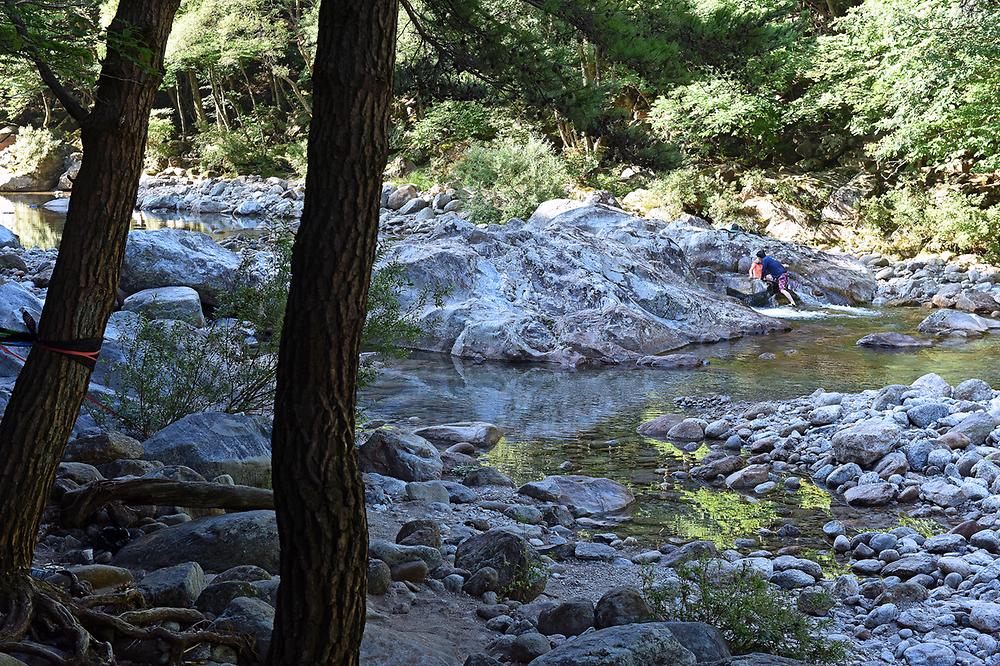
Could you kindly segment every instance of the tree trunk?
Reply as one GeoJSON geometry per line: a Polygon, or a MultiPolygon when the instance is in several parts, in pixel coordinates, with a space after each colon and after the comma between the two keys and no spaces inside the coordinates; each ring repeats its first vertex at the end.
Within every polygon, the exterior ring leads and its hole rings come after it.
{"type": "MultiPolygon", "coordinates": [[[[96,104],[89,113],[79,115],[83,152],[82,165],[74,184],[61,244],[38,329],[39,341],[65,341],[100,340],[116,300],[120,268],[142,168],[150,111],[162,76],[164,49],[179,0],[148,0],[144,2],[121,2],[108,32],[108,50],[97,85],[96,104]]],[[[52,485],[55,470],[75,422],[88,385],[91,369],[69,356],[36,344],[20,373],[0,425],[0,514],[5,517],[0,523],[0,577],[9,580],[25,575],[31,564],[42,511],[52,485]]]]}
{"type": "Polygon", "coordinates": [[[359,356],[369,282],[376,249],[381,179],[388,155],[388,127],[394,58],[397,0],[322,0],[314,73],[314,112],[310,128],[305,205],[293,252],[291,284],[280,349],[272,446],[272,473],[281,550],[281,583],[269,662],[276,666],[356,665],[364,628],[367,569],[367,528],[363,487],[355,446],[355,405],[359,356]]]}
{"type": "Polygon", "coordinates": [[[192,69],[187,72],[188,80],[195,112],[196,126],[203,127],[207,125],[207,120],[199,85],[196,74],[192,69]]]}
{"type": "Polygon", "coordinates": [[[173,94],[180,124],[180,135],[183,140],[187,135],[187,120],[184,105],[184,100],[182,92],[181,81],[179,77],[175,79],[175,84],[173,90],[173,94]]]}

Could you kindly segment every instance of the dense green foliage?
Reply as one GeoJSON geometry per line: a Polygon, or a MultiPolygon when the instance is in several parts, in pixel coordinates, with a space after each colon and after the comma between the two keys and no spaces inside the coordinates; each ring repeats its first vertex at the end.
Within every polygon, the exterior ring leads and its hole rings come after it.
{"type": "Polygon", "coordinates": [[[761,652],[803,660],[812,663],[841,663],[847,656],[845,643],[822,638],[822,629],[830,623],[810,618],[797,608],[794,598],[788,592],[777,592],[760,573],[747,570],[727,574],[710,560],[687,563],[678,569],[679,581],[658,583],[652,570],[643,571],[643,595],[660,620],[703,622],[719,629],[733,654],[761,652]]]}
{"type": "MultiPolygon", "coordinates": [[[[799,175],[845,170],[874,176],[860,224],[884,234],[885,247],[907,252],[924,246],[997,254],[990,232],[997,196],[958,187],[943,198],[933,193],[939,182],[922,172],[961,154],[973,172],[1000,171],[1000,115],[995,91],[1000,88],[1000,5],[996,0],[883,0],[794,2],[790,0],[669,0],[640,4],[618,0],[404,0],[400,16],[393,149],[414,182],[465,181],[477,194],[470,213],[484,222],[527,213],[541,200],[566,186],[608,190],[620,197],[641,187],[654,194],[660,213],[687,211],[721,224],[755,225],[742,206],[741,185],[754,180],[753,192],[801,207],[816,222],[825,203],[809,191],[788,197],[799,175]],[[536,157],[538,183],[527,184],[517,153],[536,157]]],[[[182,166],[202,172],[300,176],[305,172],[304,141],[311,112],[310,84],[317,15],[315,0],[183,0],[167,53],[167,73],[151,135],[149,167],[182,166]]],[[[95,33],[109,14],[107,0],[68,4],[16,3],[29,31],[28,40],[0,21],[0,123],[45,126],[74,141],[73,129],[26,59],[42,53],[83,98],[92,85],[97,57],[95,33]]]]}

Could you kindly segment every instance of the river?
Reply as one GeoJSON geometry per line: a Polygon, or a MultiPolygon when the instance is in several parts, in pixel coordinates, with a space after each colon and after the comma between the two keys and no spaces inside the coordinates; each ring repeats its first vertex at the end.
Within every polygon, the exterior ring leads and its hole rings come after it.
{"type": "MultiPolygon", "coordinates": [[[[913,332],[927,310],[838,308],[804,311],[782,308],[764,312],[788,321],[791,332],[686,349],[712,360],[700,370],[677,371],[628,367],[569,370],[546,366],[467,362],[442,355],[417,354],[392,363],[359,398],[365,418],[426,424],[468,420],[492,421],[506,429],[507,435],[489,454],[490,462],[521,483],[557,473],[562,462],[572,461],[579,473],[610,477],[630,487],[638,498],[628,521],[613,528],[617,533],[636,535],[651,545],[670,539],[708,539],[725,548],[738,538],[791,521],[803,531],[796,541],[808,549],[824,548],[820,525],[833,517],[856,527],[892,527],[908,519],[892,510],[853,510],[806,481],[797,492],[776,491],[761,499],[711,488],[677,476],[696,464],[708,449],[704,446],[684,448],[635,434],[638,424],[667,412],[679,412],[674,398],[726,396],[735,401],[780,399],[809,394],[821,387],[831,391],[858,391],[896,383],[907,384],[927,372],[935,372],[954,383],[975,376],[1000,386],[1000,363],[992,362],[1000,351],[1000,336],[903,352],[863,349],[854,344],[863,335],[877,331],[913,332]],[[774,360],[760,359],[761,354],[774,354],[774,360]]],[[[0,196],[0,222],[18,234],[26,247],[55,247],[65,215],[39,207],[53,195],[0,196]]],[[[152,216],[135,214],[135,228],[180,227],[222,236],[253,231],[254,223],[223,216],[152,216]]],[[[765,545],[786,545],[790,540],[765,535],[765,545]]],[[[816,557],[830,567],[830,558],[816,557]]]]}

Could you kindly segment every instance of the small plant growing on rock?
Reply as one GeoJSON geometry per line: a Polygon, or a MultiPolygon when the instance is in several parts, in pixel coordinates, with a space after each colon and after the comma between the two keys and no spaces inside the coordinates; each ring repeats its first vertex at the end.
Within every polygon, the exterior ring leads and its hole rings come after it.
{"type": "Polygon", "coordinates": [[[839,663],[847,658],[847,649],[844,643],[824,638],[821,633],[830,621],[812,619],[799,610],[792,595],[776,589],[759,573],[745,569],[732,574],[722,572],[708,560],[689,563],[677,569],[678,579],[662,583],[657,581],[652,567],[645,567],[641,574],[643,596],[658,618],[665,621],[690,621],[703,622],[715,627],[722,633],[734,654],[761,652],[817,663],[839,663]]]}

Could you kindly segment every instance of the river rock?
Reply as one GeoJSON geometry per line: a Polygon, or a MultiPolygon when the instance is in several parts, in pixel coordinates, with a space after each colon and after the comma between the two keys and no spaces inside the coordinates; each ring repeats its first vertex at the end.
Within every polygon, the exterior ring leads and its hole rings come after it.
{"type": "Polygon", "coordinates": [[[539,633],[531,632],[527,632],[516,637],[511,646],[510,654],[513,661],[527,664],[532,661],[550,651],[551,647],[549,639],[539,633]]]}
{"type": "Polygon", "coordinates": [[[757,464],[745,467],[734,472],[727,477],[725,481],[727,487],[737,490],[746,490],[754,487],[767,481],[769,477],[769,465],[757,464]]]}
{"type": "Polygon", "coordinates": [[[584,635],[560,645],[532,662],[532,666],[610,666],[614,665],[671,666],[692,666],[697,663],[695,656],[678,642],[671,631],[668,623],[658,622],[614,626],[584,635]]]}
{"type": "Polygon", "coordinates": [[[641,424],[637,429],[638,434],[649,437],[665,437],[672,428],[680,423],[683,419],[682,415],[668,413],[641,424]]]}
{"type": "Polygon", "coordinates": [[[126,435],[113,431],[103,431],[98,434],[80,437],[69,442],[64,453],[63,460],[70,462],[81,462],[93,465],[100,465],[120,460],[131,460],[143,458],[144,448],[140,442],[126,435]]]}
{"type": "Polygon", "coordinates": [[[205,317],[202,308],[199,293],[189,287],[159,287],[136,292],[125,299],[121,308],[127,311],[135,312],[149,319],[168,319],[184,321],[198,327],[203,327],[205,323],[205,317]]]}
{"type": "Polygon", "coordinates": [[[950,410],[948,406],[942,403],[932,402],[918,405],[907,410],[906,414],[910,422],[915,426],[919,428],[926,428],[934,423],[950,414],[950,410]]]}
{"type": "Polygon", "coordinates": [[[833,405],[827,405],[815,408],[809,413],[808,418],[811,425],[818,426],[829,425],[838,421],[841,417],[842,413],[842,407],[838,404],[833,405]]]}
{"type": "Polygon", "coordinates": [[[455,554],[455,567],[475,572],[485,567],[491,567],[497,571],[500,586],[510,598],[523,602],[528,602],[534,599],[544,590],[547,576],[542,568],[538,553],[523,537],[502,528],[496,528],[484,533],[469,537],[460,543],[455,554]]]}
{"type": "Polygon", "coordinates": [[[873,483],[875,484],[858,485],[847,490],[844,495],[845,500],[849,505],[856,506],[882,506],[891,502],[896,497],[896,489],[892,484],[886,483],[873,483]]]}
{"type": "Polygon", "coordinates": [[[954,388],[952,396],[955,400],[965,400],[975,402],[985,402],[990,400],[994,397],[994,392],[991,386],[986,382],[980,379],[969,379],[960,383],[954,388]]]}
{"type": "Polygon", "coordinates": [[[978,446],[982,445],[997,426],[997,421],[989,412],[973,412],[964,418],[960,423],[949,430],[949,433],[958,433],[966,436],[972,445],[978,446]]]}
{"type": "Polygon", "coordinates": [[[28,332],[22,313],[26,312],[37,322],[40,318],[43,302],[32,292],[17,282],[8,281],[0,284],[0,328],[21,332],[28,332]]]}
{"type": "Polygon", "coordinates": [[[540,632],[546,635],[559,634],[566,636],[575,636],[581,634],[594,625],[594,604],[587,598],[575,598],[558,604],[550,608],[545,609],[539,614],[537,626],[540,632]]]}
{"type": "Polygon", "coordinates": [[[394,426],[383,426],[372,433],[359,448],[359,455],[362,471],[372,472],[408,481],[422,481],[435,480],[441,477],[443,469],[440,453],[431,443],[419,436],[394,426]]]}
{"type": "Polygon", "coordinates": [[[710,364],[707,360],[693,354],[669,354],[661,356],[657,355],[643,356],[637,360],[637,366],[673,370],[682,369],[692,369],[701,367],[710,364]]]}
{"type": "Polygon", "coordinates": [[[270,487],[271,424],[268,419],[257,415],[199,412],[187,416],[157,432],[143,443],[146,459],[187,466],[199,472],[207,478],[228,474],[239,484],[270,487]]]}
{"type": "Polygon", "coordinates": [[[668,439],[683,442],[696,442],[701,441],[705,438],[705,434],[704,430],[705,424],[702,420],[690,418],[682,421],[671,428],[666,435],[668,439]]]}
{"type": "Polygon", "coordinates": [[[528,483],[521,487],[518,492],[542,501],[555,502],[565,505],[578,517],[621,511],[634,502],[634,496],[629,490],[620,484],[609,479],[576,475],[560,476],[548,476],[541,481],[528,483]]]}
{"type": "Polygon", "coordinates": [[[834,454],[839,462],[855,462],[863,467],[867,467],[893,450],[897,444],[902,431],[899,425],[891,421],[875,419],[864,421],[836,433],[832,440],[834,454]]]}
{"type": "Polygon", "coordinates": [[[908,579],[921,574],[925,574],[929,575],[933,573],[937,570],[936,558],[929,554],[925,553],[916,553],[918,554],[907,555],[898,560],[888,564],[883,568],[882,573],[883,577],[888,576],[897,576],[903,579],[908,579]]]}
{"type": "Polygon", "coordinates": [[[369,557],[385,562],[391,568],[403,564],[420,560],[426,564],[430,571],[436,568],[442,564],[442,554],[437,548],[421,545],[405,545],[377,539],[369,542],[369,557]]]}
{"type": "Polygon", "coordinates": [[[973,314],[950,309],[939,309],[923,320],[918,326],[918,331],[925,334],[942,336],[959,335],[966,336],[983,334],[995,329],[1000,329],[1000,321],[983,317],[973,314]]]}
{"type": "Polygon", "coordinates": [[[991,294],[981,291],[973,289],[968,289],[961,292],[954,301],[954,307],[965,312],[982,313],[988,314],[1000,309],[1000,305],[997,301],[991,294]]]}
{"type": "MultiPolygon", "coordinates": [[[[454,666],[463,662],[453,643],[447,639],[432,633],[423,633],[416,631],[402,631],[386,625],[385,621],[374,622],[369,619],[366,623],[360,653],[360,662],[366,666],[454,666]]],[[[472,662],[476,664],[485,664],[489,662],[472,662]]]]}
{"type": "Polygon", "coordinates": [[[254,638],[258,654],[267,654],[270,646],[275,613],[274,607],[259,599],[244,597],[238,597],[232,601],[226,609],[207,627],[209,631],[223,631],[243,634],[247,634],[254,638]]]}
{"type": "Polygon", "coordinates": [[[238,565],[250,564],[258,566],[271,573],[278,573],[279,545],[274,511],[258,510],[207,517],[157,530],[130,542],[116,554],[113,562],[116,566],[146,570],[163,568],[184,562],[197,562],[206,572],[221,572],[238,565]]]}
{"type": "Polygon", "coordinates": [[[968,499],[961,487],[956,486],[944,480],[935,478],[925,482],[920,487],[920,495],[922,499],[942,507],[955,507],[961,505],[968,499]]]}
{"type": "Polygon", "coordinates": [[[161,287],[184,286],[194,289],[206,303],[216,304],[220,295],[232,288],[240,263],[239,256],[217,244],[207,235],[191,231],[172,229],[153,230],[136,230],[129,233],[121,279],[122,289],[131,294],[143,290],[161,287]]]}
{"type": "Polygon", "coordinates": [[[857,341],[857,346],[872,347],[879,347],[899,349],[905,349],[927,347],[932,345],[930,341],[918,339],[911,336],[895,332],[880,332],[866,335],[857,341]]]}
{"type": "Polygon", "coordinates": [[[953,648],[940,643],[926,642],[910,646],[904,650],[903,656],[908,666],[955,666],[957,661],[953,648]]]}
{"type": "Polygon", "coordinates": [[[149,606],[161,606],[187,608],[192,607],[206,586],[206,582],[203,570],[197,562],[187,562],[149,572],[143,577],[138,586],[149,606]]]}
{"type": "Polygon", "coordinates": [[[633,587],[623,586],[611,590],[604,594],[597,603],[595,609],[595,625],[598,629],[647,621],[653,617],[653,612],[647,604],[639,590],[633,587]]]}
{"type": "Polygon", "coordinates": [[[459,422],[421,428],[415,431],[415,434],[435,444],[443,446],[450,446],[458,443],[467,442],[481,448],[489,448],[497,444],[503,435],[503,430],[494,424],[482,422],[459,422]]]}
{"type": "Polygon", "coordinates": [[[387,248],[385,260],[400,267],[406,279],[402,301],[411,302],[444,284],[450,287],[439,303],[421,309],[419,324],[428,334],[414,345],[421,349],[446,352],[456,356],[514,361],[537,361],[573,365],[589,361],[619,363],[675,350],[690,343],[721,340],[785,329],[787,325],[757,313],[728,298],[702,287],[676,243],[660,233],[660,225],[599,204],[557,200],[543,203],[526,223],[518,220],[484,229],[450,214],[437,217],[430,231],[413,234],[387,248]]]}

